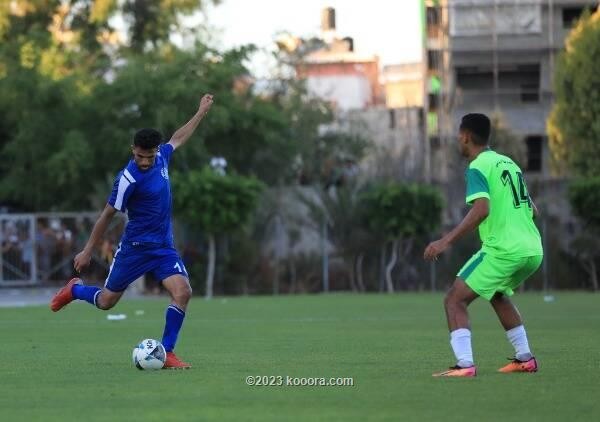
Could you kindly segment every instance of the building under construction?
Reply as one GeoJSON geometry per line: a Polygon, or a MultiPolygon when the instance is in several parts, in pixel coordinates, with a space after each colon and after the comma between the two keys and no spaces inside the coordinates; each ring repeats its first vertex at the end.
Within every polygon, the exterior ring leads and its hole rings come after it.
{"type": "Polygon", "coordinates": [[[424,58],[428,79],[425,90],[428,115],[427,123],[432,162],[428,167],[437,169],[430,175],[434,181],[448,180],[451,163],[448,163],[446,147],[452,146],[456,136],[457,123],[462,115],[471,112],[502,115],[506,127],[526,143],[527,156],[524,168],[532,178],[551,176],[546,131],[546,121],[553,102],[552,77],[558,53],[563,49],[566,36],[586,8],[596,9],[598,1],[577,0],[424,0],[425,41],[424,58]]]}

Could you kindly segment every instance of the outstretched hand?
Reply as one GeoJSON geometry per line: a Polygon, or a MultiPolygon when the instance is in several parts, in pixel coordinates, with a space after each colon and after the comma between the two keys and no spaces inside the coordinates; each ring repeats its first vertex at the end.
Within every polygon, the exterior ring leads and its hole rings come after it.
{"type": "Polygon", "coordinates": [[[201,99],[200,101],[199,108],[200,113],[203,115],[207,113],[211,107],[213,103],[213,95],[211,94],[205,94],[201,99]]]}

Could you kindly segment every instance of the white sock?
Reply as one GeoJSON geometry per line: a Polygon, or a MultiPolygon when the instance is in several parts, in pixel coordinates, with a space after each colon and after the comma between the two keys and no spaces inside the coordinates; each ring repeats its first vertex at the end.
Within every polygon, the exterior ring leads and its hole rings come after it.
{"type": "Polygon", "coordinates": [[[526,361],[532,358],[532,355],[529,346],[524,326],[522,325],[506,331],[507,338],[513,346],[515,350],[515,357],[522,361],[526,361]]]}
{"type": "Polygon", "coordinates": [[[469,329],[461,328],[450,332],[450,342],[457,360],[457,365],[461,367],[469,367],[474,365],[471,343],[471,333],[469,329]]]}

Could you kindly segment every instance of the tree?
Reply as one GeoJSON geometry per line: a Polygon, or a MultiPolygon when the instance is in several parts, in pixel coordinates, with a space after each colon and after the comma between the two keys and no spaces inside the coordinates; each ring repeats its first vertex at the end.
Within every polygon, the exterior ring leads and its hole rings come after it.
{"type": "Polygon", "coordinates": [[[568,171],[577,176],[591,177],[600,175],[600,122],[598,118],[600,111],[600,47],[600,10],[592,14],[584,13],[566,39],[566,49],[558,59],[554,78],[555,102],[547,123],[551,151],[555,167],[559,171],[568,171]]]}
{"type": "Polygon", "coordinates": [[[259,196],[263,186],[257,179],[234,175],[221,175],[206,167],[201,170],[193,170],[186,173],[173,174],[174,198],[174,210],[190,227],[201,231],[207,235],[209,250],[206,283],[206,298],[211,298],[213,294],[213,286],[216,251],[215,246],[215,235],[230,233],[243,227],[248,221],[257,204],[259,196]]]}
{"type": "MultiPolygon", "coordinates": [[[[122,8],[122,12],[126,20],[129,24],[129,35],[131,48],[137,53],[141,53],[150,48],[156,48],[162,43],[168,42],[170,36],[179,26],[180,18],[198,11],[208,1],[198,0],[124,0],[122,8]]],[[[219,4],[221,0],[212,0],[211,3],[215,4],[219,4]]],[[[109,2],[116,3],[116,0],[109,0],[109,2]]]]}
{"type": "Polygon", "coordinates": [[[584,229],[575,239],[572,243],[571,248],[575,255],[579,260],[590,277],[590,282],[594,291],[598,291],[599,287],[597,262],[600,256],[600,177],[583,179],[572,182],[569,188],[569,198],[574,211],[584,222],[584,229]]]}
{"type": "Polygon", "coordinates": [[[597,71],[600,66],[600,10],[592,14],[588,12],[584,13],[566,39],[566,48],[559,58],[554,76],[555,102],[547,123],[551,151],[555,168],[562,173],[568,172],[575,177],[569,188],[569,199],[574,211],[584,223],[584,229],[572,243],[571,249],[589,274],[593,289],[598,289],[597,263],[600,246],[597,241],[600,230],[600,126],[597,116],[600,111],[600,76],[597,71]]]}
{"type": "Polygon", "coordinates": [[[0,195],[4,202],[25,210],[52,210],[80,208],[86,204],[87,192],[85,185],[79,183],[80,174],[90,175],[93,169],[92,161],[94,146],[88,142],[87,134],[90,128],[85,127],[84,116],[89,95],[109,65],[108,55],[104,52],[100,35],[109,29],[107,22],[108,16],[98,12],[103,1],[4,1],[0,3],[0,151],[11,159],[0,164],[0,195]]]}
{"type": "Polygon", "coordinates": [[[110,150],[109,145],[112,139],[120,139],[122,150],[126,152],[128,147],[122,140],[131,138],[132,128],[150,126],[158,127],[168,138],[186,118],[197,102],[198,92],[212,92],[216,101],[205,123],[195,136],[204,142],[191,142],[181,153],[174,165],[180,169],[190,169],[211,156],[222,156],[226,158],[229,166],[242,175],[255,176],[267,184],[286,183],[295,179],[293,163],[303,145],[303,137],[293,135],[294,119],[303,120],[306,130],[316,131],[316,123],[309,123],[302,117],[311,112],[309,104],[300,105],[293,110],[289,100],[255,93],[248,72],[243,63],[253,51],[252,46],[221,52],[197,43],[193,49],[185,50],[170,46],[130,58],[126,66],[115,71],[114,81],[100,88],[96,96],[101,120],[105,123],[94,136],[105,150],[110,150]],[[242,84],[246,89],[235,88],[242,84]]]}
{"type": "Polygon", "coordinates": [[[390,182],[374,185],[364,194],[365,208],[365,215],[371,229],[382,237],[386,243],[391,243],[392,254],[386,268],[386,281],[387,289],[390,294],[394,290],[391,273],[397,263],[399,251],[403,265],[412,265],[405,259],[410,253],[415,241],[418,237],[426,235],[437,229],[441,222],[442,200],[441,195],[435,188],[423,185],[390,182]]]}
{"type": "Polygon", "coordinates": [[[93,147],[86,138],[86,131],[82,129],[82,105],[84,101],[74,79],[69,77],[59,81],[52,81],[32,70],[24,69],[0,80],[0,137],[0,146],[3,156],[11,158],[0,163],[0,195],[4,201],[12,203],[25,210],[51,210],[79,208],[87,202],[87,185],[81,181],[81,175],[88,174],[92,168],[93,147]]]}
{"type": "MultiPolygon", "coordinates": [[[[23,68],[17,63],[0,82],[0,150],[12,158],[0,164],[0,192],[5,203],[9,202],[24,210],[72,210],[90,207],[88,187],[114,173],[129,160],[131,140],[136,129],[143,127],[157,127],[167,138],[186,120],[197,105],[198,95],[203,92],[212,92],[217,100],[206,121],[190,143],[178,153],[172,169],[186,170],[197,168],[211,156],[225,156],[230,167],[242,175],[254,175],[268,184],[295,180],[293,164],[302,147],[302,137],[289,138],[293,115],[289,108],[281,108],[275,100],[254,94],[250,89],[244,92],[235,92],[233,88],[237,80],[248,76],[243,63],[251,49],[243,48],[220,53],[199,44],[190,51],[169,47],[130,58],[125,65],[114,69],[111,82],[75,74],[56,80],[42,74],[36,69],[23,68]],[[37,181],[30,185],[27,180],[37,181]]],[[[294,111],[301,115],[309,106],[294,111]]]]}
{"type": "Polygon", "coordinates": [[[352,290],[364,291],[365,287],[361,270],[364,254],[376,241],[365,223],[361,199],[362,187],[356,183],[347,183],[335,188],[323,189],[319,187],[309,190],[297,190],[299,200],[308,208],[311,227],[317,232],[321,232],[324,223],[327,227],[328,239],[333,245],[336,251],[343,258],[349,278],[349,283],[352,290]]]}
{"type": "Polygon", "coordinates": [[[273,80],[269,90],[271,98],[288,117],[288,141],[296,147],[292,173],[302,185],[328,185],[339,180],[339,174],[348,163],[358,163],[366,153],[370,143],[361,136],[332,129],[336,117],[330,103],[323,99],[309,93],[306,80],[302,78],[306,55],[323,48],[325,44],[323,40],[317,38],[303,39],[284,33],[277,38],[278,50],[274,52],[274,58],[277,64],[273,72],[273,80]]]}

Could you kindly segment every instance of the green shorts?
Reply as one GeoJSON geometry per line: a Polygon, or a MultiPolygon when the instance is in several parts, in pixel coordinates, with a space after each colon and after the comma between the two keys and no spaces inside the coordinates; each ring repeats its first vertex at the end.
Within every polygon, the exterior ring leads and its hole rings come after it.
{"type": "Polygon", "coordinates": [[[499,292],[509,296],[513,295],[515,289],[519,286],[539,268],[543,259],[543,255],[523,257],[500,257],[481,251],[479,251],[464,265],[457,275],[460,278],[476,293],[487,300],[491,300],[495,293],[499,292]]]}

